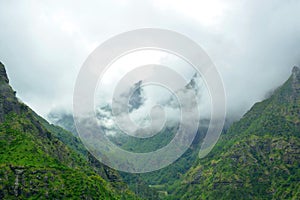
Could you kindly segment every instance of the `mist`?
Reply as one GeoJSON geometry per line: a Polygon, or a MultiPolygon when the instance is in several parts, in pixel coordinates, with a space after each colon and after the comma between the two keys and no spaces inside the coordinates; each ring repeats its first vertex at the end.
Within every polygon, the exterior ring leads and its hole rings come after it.
{"type": "Polygon", "coordinates": [[[255,1],[224,1],[218,0],[208,1],[163,1],[135,1],[131,0],[93,1],[89,2],[64,0],[58,3],[30,0],[32,1],[0,1],[0,59],[5,65],[12,85],[17,92],[18,97],[45,118],[51,110],[64,110],[68,113],[72,111],[74,85],[80,68],[87,57],[94,49],[104,41],[117,34],[134,29],[148,27],[168,29],[176,31],[189,37],[200,45],[212,59],[220,73],[226,90],[228,116],[236,119],[242,116],[255,102],[263,100],[268,93],[283,83],[290,75],[292,67],[300,64],[300,2],[295,0],[283,1],[277,0],[255,1]]]}

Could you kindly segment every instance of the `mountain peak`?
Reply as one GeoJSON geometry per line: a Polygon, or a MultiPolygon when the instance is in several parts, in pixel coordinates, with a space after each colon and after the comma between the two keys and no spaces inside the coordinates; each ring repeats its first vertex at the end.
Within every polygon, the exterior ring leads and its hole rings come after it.
{"type": "Polygon", "coordinates": [[[300,72],[300,68],[298,66],[294,66],[292,70],[292,73],[299,73],[300,72]]]}
{"type": "Polygon", "coordinates": [[[294,81],[298,80],[299,83],[300,81],[300,68],[296,66],[294,66],[292,70],[292,74],[294,81]]]}
{"type": "Polygon", "coordinates": [[[16,97],[16,94],[9,84],[9,80],[7,75],[6,72],[4,65],[0,62],[0,123],[4,121],[5,115],[9,114],[11,112],[20,113],[21,105],[16,97]]]}
{"type": "Polygon", "coordinates": [[[0,80],[4,80],[6,83],[9,83],[9,80],[4,66],[0,61],[0,80]]]}
{"type": "Polygon", "coordinates": [[[300,68],[296,66],[294,66],[292,72],[292,87],[296,95],[297,93],[299,96],[300,90],[300,68]]]}

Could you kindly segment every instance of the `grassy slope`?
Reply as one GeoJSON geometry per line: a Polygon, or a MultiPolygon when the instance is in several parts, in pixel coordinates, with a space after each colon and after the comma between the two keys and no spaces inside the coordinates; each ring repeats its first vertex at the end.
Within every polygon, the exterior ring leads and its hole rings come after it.
{"type": "Polygon", "coordinates": [[[222,136],[218,143],[211,153],[204,159],[200,160],[186,175],[182,180],[172,186],[173,194],[172,199],[300,199],[300,96],[300,74],[298,69],[283,86],[276,90],[270,98],[262,102],[255,104],[251,110],[238,122],[234,124],[226,134],[222,136]]]}
{"type": "Polygon", "coordinates": [[[43,199],[47,198],[54,199],[137,199],[126,187],[118,187],[103,179],[99,170],[100,165],[84,154],[81,144],[76,144],[76,139],[71,134],[61,130],[56,127],[48,128],[52,126],[44,121],[39,120],[32,110],[17,100],[15,93],[9,85],[4,67],[0,62],[0,148],[0,199],[43,199]],[[61,141],[64,136],[72,141],[67,145],[61,141]],[[52,131],[56,128],[56,132],[52,131]]]}

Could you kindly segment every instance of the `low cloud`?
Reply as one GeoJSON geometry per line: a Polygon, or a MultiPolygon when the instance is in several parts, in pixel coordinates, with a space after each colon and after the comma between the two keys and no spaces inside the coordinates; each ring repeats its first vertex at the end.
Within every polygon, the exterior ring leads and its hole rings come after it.
{"type": "Polygon", "coordinates": [[[76,2],[68,0],[58,2],[30,0],[25,2],[13,1],[0,1],[0,59],[6,66],[11,82],[19,97],[41,115],[46,116],[48,112],[55,108],[62,108],[72,112],[73,91],[76,78],[82,64],[91,51],[105,40],[121,32],[144,27],[152,27],[170,29],[186,35],[201,45],[211,58],[220,72],[226,89],[227,101],[227,113],[234,118],[238,118],[244,113],[256,102],[264,99],[267,93],[282,84],[289,76],[293,65],[300,65],[300,2],[296,0],[283,1],[279,0],[253,1],[227,1],[215,0],[210,3],[206,1],[164,1],[136,1],[132,0],[114,1],[102,1],[76,2]]]}

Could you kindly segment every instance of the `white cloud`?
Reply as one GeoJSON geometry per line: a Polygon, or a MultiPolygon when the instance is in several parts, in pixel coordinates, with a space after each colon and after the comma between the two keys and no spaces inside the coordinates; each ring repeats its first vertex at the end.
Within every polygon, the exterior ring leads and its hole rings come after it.
{"type": "Polygon", "coordinates": [[[186,35],[200,44],[206,51],[212,59],[221,73],[227,92],[229,113],[235,113],[238,117],[247,110],[255,102],[263,99],[265,94],[270,90],[278,86],[288,78],[292,66],[300,63],[300,13],[299,15],[300,1],[295,0],[283,1],[279,0],[227,1],[216,0],[210,1],[192,1],[169,0],[163,1],[153,0],[137,1],[133,0],[111,1],[76,1],[66,0],[57,2],[32,0],[28,1],[13,1],[0,1],[0,59],[6,66],[11,82],[19,97],[39,113],[45,116],[53,107],[72,107],[72,97],[73,89],[77,75],[82,64],[92,49],[112,36],[125,31],[145,27],[165,28],[177,31],[186,35]]]}
{"type": "Polygon", "coordinates": [[[216,25],[220,22],[222,17],[223,17],[224,13],[228,8],[225,2],[220,0],[212,0],[208,1],[204,0],[189,0],[185,1],[179,0],[166,0],[164,1],[154,0],[154,5],[161,10],[166,12],[171,11],[178,13],[178,15],[183,15],[188,17],[194,20],[197,20],[201,25],[210,26],[216,25]]]}

